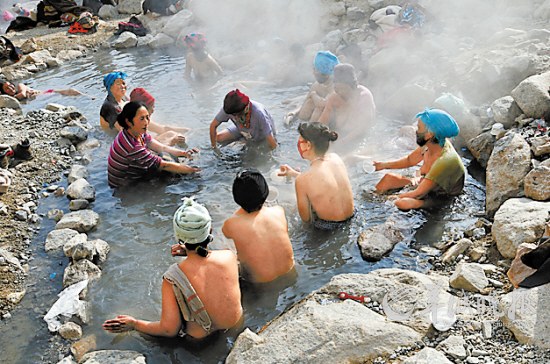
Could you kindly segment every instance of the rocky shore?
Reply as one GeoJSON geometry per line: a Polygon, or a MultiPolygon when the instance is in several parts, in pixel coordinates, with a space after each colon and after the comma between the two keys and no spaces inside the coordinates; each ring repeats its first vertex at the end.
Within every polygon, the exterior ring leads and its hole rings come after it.
{"type": "MultiPolygon", "coordinates": [[[[550,112],[550,32],[547,21],[550,14],[550,1],[529,1],[518,5],[513,2],[492,3],[494,14],[474,14],[465,21],[452,5],[426,1],[425,7],[438,18],[456,26],[448,32],[432,33],[411,42],[377,49],[366,24],[370,15],[391,1],[322,1],[326,10],[322,22],[326,36],[305,48],[329,49],[335,52],[346,43],[358,44],[369,67],[363,80],[374,93],[382,111],[398,117],[432,104],[453,114],[461,126],[461,141],[486,171],[486,215],[465,231],[446,232],[436,249],[427,249],[433,268],[425,274],[396,268],[376,270],[368,274],[340,274],[256,332],[246,329],[238,338],[227,359],[227,363],[344,362],[379,363],[546,363],[550,361],[550,284],[527,290],[514,288],[512,282],[519,256],[535,247],[549,223],[550,203],[550,121],[542,118],[550,112]],[[341,292],[355,297],[341,300],[341,292]]],[[[45,242],[45,251],[62,249],[70,262],[65,272],[64,288],[101,276],[100,263],[106,259],[109,245],[101,240],[88,241],[86,234],[100,219],[87,206],[96,197],[93,187],[86,182],[86,166],[98,141],[88,140],[89,125],[75,109],[57,105],[23,114],[17,100],[0,95],[0,142],[13,145],[29,137],[34,158],[9,168],[12,184],[0,198],[0,318],[10,320],[10,312],[25,295],[25,278],[33,261],[29,245],[41,218],[60,220],[45,242]],[[52,194],[69,197],[70,215],[52,211],[47,217],[35,214],[40,198],[52,194]],[[67,176],[70,186],[66,191],[55,184],[67,176]]],[[[65,30],[35,29],[10,36],[26,55],[21,62],[1,68],[2,75],[12,81],[91,53],[98,47],[131,48],[144,45],[155,49],[172,45],[199,22],[190,9],[169,17],[138,16],[152,32],[144,38],[124,33],[114,38],[117,21],[138,10],[135,0],[124,0],[117,9],[105,8],[97,34],[68,36],[65,30]]],[[[59,363],[89,362],[146,363],[144,355],[126,351],[94,351],[93,338],[87,337],[85,308],[74,321],[53,326],[72,347],[72,354],[59,363]]],[[[380,260],[401,240],[398,233],[383,225],[362,233],[358,245],[365,260],[380,260]]]]}

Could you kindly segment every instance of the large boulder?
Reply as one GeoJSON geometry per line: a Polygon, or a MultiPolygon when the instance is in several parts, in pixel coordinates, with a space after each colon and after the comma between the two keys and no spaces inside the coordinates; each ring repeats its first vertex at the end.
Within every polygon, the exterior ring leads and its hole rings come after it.
{"type": "Polygon", "coordinates": [[[152,38],[149,43],[146,44],[153,49],[157,49],[166,47],[170,46],[174,44],[174,39],[166,34],[160,33],[152,38]]]}
{"type": "Polygon", "coordinates": [[[500,310],[504,315],[500,318],[504,324],[514,335],[517,340],[522,344],[535,345],[544,349],[550,349],[550,314],[550,283],[545,285],[529,289],[524,289],[520,288],[509,293],[502,298],[500,304],[500,310]]]}
{"type": "Polygon", "coordinates": [[[101,19],[106,20],[108,20],[115,19],[119,17],[119,13],[116,7],[112,5],[104,5],[99,9],[98,14],[98,15],[101,19]]]}
{"type": "Polygon", "coordinates": [[[478,136],[467,141],[466,145],[469,150],[478,162],[483,168],[486,168],[491,155],[493,150],[496,139],[489,131],[479,134],[478,136]]]}
{"type": "Polygon", "coordinates": [[[192,24],[194,20],[193,13],[186,9],[184,9],[179,12],[172,16],[171,16],[165,25],[162,29],[161,32],[175,39],[180,38],[181,33],[185,31],[192,24]]]}
{"type": "Polygon", "coordinates": [[[360,303],[350,300],[339,302],[320,303],[314,295],[309,297],[295,305],[288,311],[268,324],[259,335],[247,329],[239,335],[232,350],[226,360],[226,364],[247,363],[285,363],[304,362],[315,363],[326,362],[328,357],[333,362],[365,362],[394,351],[400,346],[412,345],[421,339],[421,335],[405,326],[387,321],[384,317],[372,311],[360,303]],[[299,343],[299,345],[289,345],[289,343],[299,343]]]}
{"type": "MultiPolygon", "coordinates": [[[[541,164],[530,171],[527,175],[524,180],[524,191],[526,196],[534,200],[542,201],[546,201],[550,200],[550,165],[545,165],[541,164]]],[[[544,162],[550,162],[550,158],[548,160],[544,162]]]]}
{"type": "Polygon", "coordinates": [[[123,49],[136,47],[137,43],[138,43],[138,39],[137,35],[131,32],[127,31],[121,33],[111,44],[112,47],[116,49],[123,49]]]}
{"type": "Polygon", "coordinates": [[[7,95],[0,95],[0,108],[7,108],[15,110],[19,114],[23,113],[22,112],[21,105],[19,101],[14,97],[7,95]]]}
{"type": "Polygon", "coordinates": [[[521,135],[509,131],[505,136],[496,142],[487,166],[486,181],[486,212],[490,217],[496,212],[503,202],[510,198],[519,196],[523,191],[523,181],[531,167],[531,152],[528,144],[521,135]]]}
{"type": "Polygon", "coordinates": [[[142,6],[143,0],[119,0],[118,2],[117,9],[120,14],[141,14],[143,9],[142,10],[142,6]]]}
{"type": "Polygon", "coordinates": [[[65,214],[56,225],[55,229],[62,229],[66,228],[75,230],[82,233],[87,232],[95,228],[99,222],[99,215],[95,212],[91,210],[81,210],[65,214]]]}
{"type": "Polygon", "coordinates": [[[549,71],[542,74],[529,77],[520,83],[517,87],[512,90],[512,96],[523,112],[526,116],[536,118],[541,118],[546,111],[550,110],[550,96],[548,92],[550,85],[550,71],[549,71]]]}
{"type": "Polygon", "coordinates": [[[98,350],[100,351],[95,351],[85,354],[79,362],[81,364],[101,364],[106,363],[129,364],[146,364],[146,359],[144,355],[140,353],[135,351],[123,350],[98,350]]]}
{"type": "Polygon", "coordinates": [[[506,130],[511,128],[515,122],[515,120],[521,113],[521,111],[517,104],[511,96],[505,96],[494,101],[491,105],[491,109],[493,113],[495,122],[502,123],[506,130]]]}
{"type": "Polygon", "coordinates": [[[83,178],[79,178],[70,184],[67,189],[66,192],[67,197],[73,200],[82,199],[91,201],[95,200],[95,188],[89,184],[87,180],[83,178]]]}
{"type": "Polygon", "coordinates": [[[62,248],[66,244],[73,238],[79,234],[79,232],[75,230],[67,228],[62,228],[57,230],[53,230],[48,233],[45,243],[45,251],[47,252],[57,250],[62,248]]]}
{"type": "Polygon", "coordinates": [[[367,261],[378,261],[385,255],[392,251],[394,246],[399,242],[403,240],[403,234],[392,224],[385,223],[369,228],[358,236],[358,243],[362,257],[367,261]]]}
{"type": "Polygon", "coordinates": [[[550,211],[550,202],[543,202],[535,201],[525,198],[514,198],[506,201],[495,214],[492,229],[492,235],[499,251],[504,257],[511,259],[515,257],[518,246],[522,243],[529,243],[534,242],[543,235],[545,222],[548,218],[548,214],[550,211]]]}

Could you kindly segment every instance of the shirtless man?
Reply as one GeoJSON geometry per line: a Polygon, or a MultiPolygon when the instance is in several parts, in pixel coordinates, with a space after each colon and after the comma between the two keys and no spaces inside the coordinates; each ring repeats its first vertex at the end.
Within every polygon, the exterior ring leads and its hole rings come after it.
{"type": "Polygon", "coordinates": [[[200,33],[192,33],[185,36],[184,40],[184,44],[186,48],[186,64],[184,76],[188,81],[192,79],[191,75],[193,74],[195,81],[199,81],[217,79],[223,75],[223,70],[215,59],[210,55],[206,49],[206,39],[204,35],[200,33]]]}
{"type": "Polygon", "coordinates": [[[325,108],[319,118],[319,122],[331,126],[331,129],[337,132],[339,136],[338,142],[333,144],[336,151],[346,153],[357,148],[368,132],[375,120],[376,109],[372,93],[364,86],[358,85],[354,67],[349,64],[337,64],[334,69],[334,92],[327,99],[325,108]]]}
{"type": "Polygon", "coordinates": [[[334,68],[339,62],[338,58],[329,51],[318,51],[314,59],[314,66],[313,73],[316,81],[312,85],[301,107],[287,114],[285,121],[288,125],[298,118],[304,121],[317,121],[325,106],[326,97],[333,92],[333,84],[332,77],[334,68]]]}
{"type": "Polygon", "coordinates": [[[251,281],[259,283],[270,282],[287,273],[294,267],[293,251],[288,232],[288,226],[284,210],[279,206],[268,207],[263,205],[269,193],[267,182],[261,173],[256,170],[244,170],[238,174],[233,183],[233,195],[235,202],[241,206],[233,215],[224,222],[222,231],[227,238],[233,239],[242,271],[247,274],[251,281]]]}
{"type": "Polygon", "coordinates": [[[55,93],[60,94],[64,96],[88,96],[73,88],[67,89],[56,90],[52,89],[44,90],[36,90],[29,87],[22,83],[19,83],[17,87],[13,84],[9,82],[0,83],[0,94],[8,95],[14,97],[19,100],[33,99],[40,95],[55,93]]]}

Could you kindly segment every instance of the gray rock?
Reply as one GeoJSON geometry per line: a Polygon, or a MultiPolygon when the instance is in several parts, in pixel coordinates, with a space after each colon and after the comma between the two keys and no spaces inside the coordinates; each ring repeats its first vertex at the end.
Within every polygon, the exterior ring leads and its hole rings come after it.
{"type": "Polygon", "coordinates": [[[142,12],[142,6],[143,0],[119,0],[117,7],[118,12],[121,14],[141,14],[142,12]]]}
{"type": "Polygon", "coordinates": [[[343,39],[343,32],[339,29],[337,29],[327,33],[322,42],[325,48],[333,52],[335,52],[335,51],[341,43],[343,39]]]}
{"type": "Polygon", "coordinates": [[[140,47],[149,45],[149,44],[154,38],[155,37],[151,34],[146,34],[146,35],[142,37],[138,37],[138,43],[137,41],[136,47],[140,47]]]}
{"type": "Polygon", "coordinates": [[[68,356],[66,357],[65,357],[56,364],[78,364],[73,360],[72,356],[68,356]]]}
{"type": "Polygon", "coordinates": [[[98,14],[98,15],[101,19],[106,20],[108,20],[115,19],[119,17],[119,13],[116,7],[112,5],[104,5],[99,9],[98,14]]]}
{"type": "Polygon", "coordinates": [[[21,46],[21,50],[24,54],[28,54],[34,52],[38,50],[38,46],[36,43],[36,42],[35,38],[29,38],[31,39],[27,39],[21,46]]]}
{"type": "Polygon", "coordinates": [[[22,210],[17,210],[15,213],[15,218],[20,221],[27,221],[29,213],[28,211],[22,210]]]}
{"type": "Polygon", "coordinates": [[[34,64],[39,63],[47,63],[47,61],[53,58],[49,51],[47,50],[39,50],[41,51],[36,51],[31,53],[24,57],[23,61],[24,65],[26,63],[30,63],[34,64]]]}
{"type": "Polygon", "coordinates": [[[54,112],[60,112],[64,110],[65,110],[66,107],[60,104],[54,103],[48,103],[45,108],[46,110],[54,112]]]}
{"type": "Polygon", "coordinates": [[[69,185],[66,191],[67,197],[71,199],[83,199],[91,201],[95,200],[95,188],[89,184],[87,180],[83,178],[79,178],[73,182],[69,185]]]}
{"type": "Polygon", "coordinates": [[[47,66],[51,68],[61,66],[59,65],[63,64],[63,61],[56,58],[51,58],[47,60],[46,61],[47,66]]]}
{"type": "Polygon", "coordinates": [[[345,2],[341,1],[342,2],[331,2],[329,8],[329,14],[333,16],[338,17],[342,16],[346,14],[346,9],[345,2]]]}
{"type": "Polygon", "coordinates": [[[538,118],[543,116],[544,112],[550,109],[550,95],[548,94],[548,90],[550,83],[550,71],[541,74],[532,76],[522,81],[517,87],[512,90],[512,96],[523,112],[528,117],[538,118]]]}
{"type": "Polygon", "coordinates": [[[513,197],[518,197],[523,191],[523,181],[530,169],[531,152],[528,143],[518,134],[511,132],[496,142],[487,166],[486,183],[486,210],[488,215],[491,216],[496,212],[503,202],[513,197]]]}
{"type": "Polygon", "coordinates": [[[546,219],[550,210],[550,202],[543,202],[535,201],[525,198],[517,198],[508,200],[502,205],[495,215],[492,231],[493,238],[500,253],[506,258],[513,259],[515,256],[517,248],[521,243],[532,243],[542,236],[546,219]]]}
{"type": "Polygon", "coordinates": [[[94,248],[94,258],[97,257],[98,262],[101,263],[105,262],[107,258],[107,256],[110,250],[110,247],[108,243],[103,240],[99,239],[94,239],[96,240],[90,240],[94,248]]]}
{"type": "Polygon", "coordinates": [[[69,203],[69,209],[72,211],[76,211],[86,209],[89,205],[89,201],[84,199],[78,199],[74,200],[71,200],[69,203]]]}
{"type": "Polygon", "coordinates": [[[63,279],[63,287],[65,288],[73,284],[86,280],[86,279],[93,280],[100,278],[101,274],[101,270],[93,263],[86,259],[82,259],[72,263],[65,269],[63,279]]]}
{"type": "Polygon", "coordinates": [[[492,336],[492,323],[489,321],[483,321],[482,324],[482,334],[485,339],[490,339],[492,336]]]}
{"type": "Polygon", "coordinates": [[[547,314],[550,312],[550,284],[546,284],[541,286],[529,289],[517,289],[505,295],[501,300],[499,307],[504,314],[501,319],[504,324],[514,335],[517,340],[523,344],[535,345],[544,349],[550,349],[550,315],[547,314]]]}
{"type": "Polygon", "coordinates": [[[518,106],[514,100],[511,96],[506,96],[496,100],[491,104],[491,108],[493,113],[495,122],[502,123],[505,129],[508,129],[512,127],[514,123],[516,118],[522,113],[518,106]]]}
{"type": "MultiPolygon", "coordinates": [[[[100,147],[101,143],[97,139],[93,138],[88,138],[87,140],[82,142],[77,145],[77,150],[82,153],[90,151],[99,147],[100,147]]],[[[88,177],[83,177],[86,178],[88,177]]]]}
{"type": "Polygon", "coordinates": [[[385,223],[369,228],[358,236],[358,243],[362,257],[367,261],[379,261],[383,256],[392,251],[394,246],[399,242],[403,240],[403,234],[392,224],[385,223]]]}
{"type": "Polygon", "coordinates": [[[464,238],[459,240],[456,244],[450,247],[442,256],[441,261],[446,264],[448,264],[452,262],[461,254],[462,254],[468,249],[472,246],[472,242],[470,239],[464,238]]]}
{"type": "Polygon", "coordinates": [[[162,33],[158,33],[148,44],[148,46],[154,49],[164,48],[165,47],[170,46],[174,43],[174,39],[167,35],[162,33]]]}
{"type": "Polygon", "coordinates": [[[96,212],[89,210],[81,210],[66,214],[56,225],[55,229],[60,229],[67,228],[75,230],[79,232],[87,232],[93,229],[99,222],[99,216],[96,212]]]}
{"type": "Polygon", "coordinates": [[[61,326],[58,331],[59,333],[64,339],[69,340],[79,340],[82,336],[82,328],[77,324],[72,322],[68,322],[61,325],[61,326]]]}
{"type": "Polygon", "coordinates": [[[467,358],[466,361],[469,364],[476,364],[480,363],[480,359],[475,357],[471,357],[471,356],[467,358]]]}
{"type": "Polygon", "coordinates": [[[59,60],[63,62],[63,61],[67,61],[82,57],[84,54],[82,51],[71,49],[67,50],[63,50],[59,51],[56,57],[59,60]]]}
{"type": "Polygon", "coordinates": [[[350,21],[357,21],[362,20],[366,18],[366,12],[361,9],[357,7],[353,6],[348,8],[346,14],[346,18],[350,21]]]}
{"type": "Polygon", "coordinates": [[[451,287],[458,289],[462,289],[473,292],[481,292],[489,283],[482,266],[476,263],[459,263],[456,268],[454,272],[450,278],[450,283],[451,287]]]}
{"type": "Polygon", "coordinates": [[[81,125],[77,123],[74,124],[76,125],[71,126],[67,126],[60,130],[60,136],[69,140],[74,144],[76,144],[83,141],[87,139],[88,135],[88,131],[81,125]]]}
{"type": "Polygon", "coordinates": [[[550,199],[550,167],[539,165],[530,171],[527,175],[524,180],[524,191],[526,196],[534,200],[542,201],[546,201],[550,199]]]}
{"type": "Polygon", "coordinates": [[[79,165],[72,165],[68,177],[68,181],[70,184],[74,182],[79,179],[87,179],[89,176],[88,170],[85,166],[79,165]]]}
{"type": "Polygon", "coordinates": [[[226,360],[227,364],[260,362],[269,363],[307,362],[314,363],[325,362],[327,357],[332,362],[363,362],[394,351],[400,346],[412,345],[421,338],[420,334],[409,328],[399,324],[387,322],[385,318],[361,304],[351,300],[321,304],[312,296],[296,304],[289,310],[268,324],[259,335],[247,329],[240,334],[226,360]],[[293,342],[301,345],[288,345],[293,342]]]}
{"type": "Polygon", "coordinates": [[[48,219],[49,219],[53,220],[57,222],[63,217],[64,213],[59,209],[51,209],[53,210],[49,210],[47,214],[48,219]]]}
{"type": "Polygon", "coordinates": [[[133,33],[128,31],[124,31],[126,32],[121,33],[111,44],[113,48],[118,49],[134,48],[137,44],[137,39],[138,37],[133,33]]]}
{"type": "Polygon", "coordinates": [[[71,258],[75,261],[82,259],[92,260],[94,255],[95,250],[94,245],[91,241],[88,241],[86,234],[79,234],[74,237],[68,242],[63,246],[64,255],[71,258]]]}
{"type": "Polygon", "coordinates": [[[549,154],[550,152],[550,137],[549,137],[545,135],[540,137],[532,138],[531,141],[531,148],[535,156],[541,156],[545,154],[549,154]]]}
{"type": "Polygon", "coordinates": [[[65,229],[52,230],[47,236],[45,243],[45,251],[48,252],[62,248],[66,244],[72,239],[76,236],[80,234],[76,231],[71,229],[63,228],[65,229]]]}
{"type": "Polygon", "coordinates": [[[465,347],[466,347],[466,342],[462,336],[455,335],[451,335],[437,346],[437,349],[442,351],[446,354],[456,359],[466,359],[467,355],[465,347]]]}
{"type": "Polygon", "coordinates": [[[79,362],[79,364],[101,364],[106,363],[129,364],[146,364],[146,359],[144,355],[140,353],[135,351],[121,350],[102,350],[98,351],[95,351],[85,354],[79,362]]]}
{"type": "Polygon", "coordinates": [[[11,96],[5,95],[0,95],[0,108],[7,108],[11,109],[16,110],[16,112],[20,114],[22,113],[21,106],[18,100],[15,98],[11,96]]]}
{"type": "Polygon", "coordinates": [[[166,35],[174,39],[178,39],[181,33],[187,29],[193,23],[194,19],[193,13],[186,9],[184,9],[169,18],[167,22],[162,29],[161,32],[166,35]]]}
{"type": "Polygon", "coordinates": [[[6,298],[8,302],[9,302],[15,305],[20,303],[20,302],[24,297],[26,293],[26,290],[22,290],[22,291],[13,292],[8,294],[6,298]]]}
{"type": "Polygon", "coordinates": [[[411,357],[406,359],[403,363],[404,364],[452,364],[452,362],[448,360],[444,354],[437,350],[432,348],[426,347],[411,357]]]}
{"type": "Polygon", "coordinates": [[[2,72],[5,77],[8,81],[12,81],[30,77],[32,74],[27,70],[23,68],[12,68],[10,69],[6,69],[2,70],[2,72]]]}
{"type": "Polygon", "coordinates": [[[22,271],[23,269],[18,259],[11,253],[5,249],[1,248],[0,249],[0,257],[1,257],[7,262],[12,265],[16,267],[20,270],[22,271]]]}

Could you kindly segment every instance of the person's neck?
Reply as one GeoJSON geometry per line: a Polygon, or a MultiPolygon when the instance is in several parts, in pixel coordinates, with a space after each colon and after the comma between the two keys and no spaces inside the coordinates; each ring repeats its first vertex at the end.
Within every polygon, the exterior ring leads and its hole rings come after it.
{"type": "Polygon", "coordinates": [[[325,157],[325,155],[320,155],[312,154],[312,156],[310,157],[306,157],[306,159],[310,162],[310,166],[311,166],[315,163],[319,161],[323,161],[325,157]]]}
{"type": "Polygon", "coordinates": [[[138,139],[142,136],[141,135],[140,133],[137,133],[129,129],[126,129],[127,133],[129,134],[136,139],[138,139]]]}
{"type": "Polygon", "coordinates": [[[431,141],[429,141],[426,145],[427,149],[430,154],[435,154],[440,153],[443,149],[443,147],[438,144],[440,143],[435,143],[431,141]]]}

